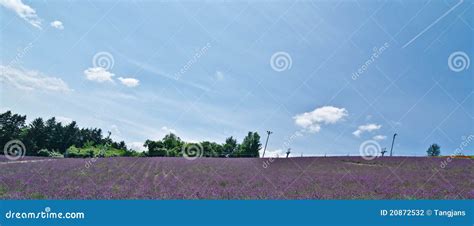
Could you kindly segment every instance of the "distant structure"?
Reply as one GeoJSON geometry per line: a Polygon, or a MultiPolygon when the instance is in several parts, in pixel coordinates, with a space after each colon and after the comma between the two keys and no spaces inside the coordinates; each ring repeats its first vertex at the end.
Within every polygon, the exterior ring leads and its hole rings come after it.
{"type": "Polygon", "coordinates": [[[386,149],[387,148],[382,148],[381,152],[382,158],[387,151],[386,150],[386,149]]]}
{"type": "Polygon", "coordinates": [[[394,155],[393,154],[393,150],[395,138],[397,135],[397,134],[396,132],[393,136],[391,148],[390,152],[390,156],[394,155]]]}
{"type": "Polygon", "coordinates": [[[290,153],[292,152],[290,152],[291,148],[288,148],[288,149],[286,153],[286,158],[288,158],[290,153]]]}
{"type": "Polygon", "coordinates": [[[270,134],[274,133],[270,131],[267,131],[267,137],[264,149],[262,156],[262,159],[264,157],[268,142],[270,134]]]}

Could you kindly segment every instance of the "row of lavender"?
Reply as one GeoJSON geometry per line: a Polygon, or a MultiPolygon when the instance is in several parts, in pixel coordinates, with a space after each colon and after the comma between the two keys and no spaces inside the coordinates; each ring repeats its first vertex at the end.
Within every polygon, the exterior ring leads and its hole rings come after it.
{"type": "Polygon", "coordinates": [[[300,158],[278,159],[222,159],[202,158],[191,161],[181,158],[124,158],[82,159],[59,159],[48,161],[25,161],[17,163],[0,162],[0,198],[5,199],[474,199],[474,165],[471,159],[454,159],[447,164],[441,164],[443,158],[401,157],[379,158],[369,161],[356,157],[300,158]]]}

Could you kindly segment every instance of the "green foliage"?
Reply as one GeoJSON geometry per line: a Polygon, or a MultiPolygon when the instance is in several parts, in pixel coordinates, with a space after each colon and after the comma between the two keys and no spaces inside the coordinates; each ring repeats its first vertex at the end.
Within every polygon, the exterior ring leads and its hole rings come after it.
{"type": "Polygon", "coordinates": [[[230,156],[235,152],[238,150],[238,144],[236,139],[235,139],[231,136],[226,139],[224,145],[223,143],[222,152],[223,156],[226,157],[230,156]]]}
{"type": "Polygon", "coordinates": [[[260,136],[255,132],[249,132],[240,146],[235,138],[231,137],[227,138],[224,144],[219,144],[214,142],[206,141],[200,142],[199,144],[185,143],[179,137],[172,133],[168,134],[161,140],[157,141],[147,140],[144,145],[148,150],[145,154],[146,156],[155,157],[176,157],[183,156],[182,152],[188,145],[193,147],[193,152],[198,151],[201,157],[259,157],[259,150],[261,149],[260,136]],[[201,148],[201,150],[196,150],[196,148],[201,148]]]}
{"type": "MultiPolygon", "coordinates": [[[[97,128],[79,128],[75,120],[68,124],[64,124],[57,121],[55,117],[50,118],[45,121],[41,118],[34,119],[30,124],[26,125],[26,116],[15,114],[8,110],[7,112],[0,114],[0,146],[3,147],[8,141],[16,139],[21,140],[26,146],[26,155],[53,157],[86,158],[97,157],[132,156],[145,156],[178,157],[183,156],[183,150],[185,143],[176,135],[172,133],[167,134],[164,138],[158,141],[147,140],[144,145],[148,150],[142,154],[128,149],[124,141],[116,142],[110,138],[110,131],[107,137],[103,137],[102,130],[97,128]]],[[[205,141],[193,145],[194,148],[198,148],[203,150],[191,150],[199,152],[199,156],[206,157],[259,157],[259,149],[261,148],[260,137],[257,132],[249,132],[243,141],[241,145],[232,137],[227,138],[224,144],[220,144],[209,141],[205,141]]]]}
{"type": "Polygon", "coordinates": [[[91,146],[82,148],[78,148],[74,146],[69,147],[64,155],[66,156],[64,157],[75,158],[81,158],[104,157],[108,157],[131,156],[137,156],[140,154],[136,152],[120,149],[105,145],[100,145],[102,146],[91,146]]]}
{"type": "Polygon", "coordinates": [[[5,144],[11,140],[18,139],[19,139],[21,134],[22,134],[22,131],[25,127],[26,116],[22,116],[17,114],[12,114],[11,110],[6,112],[1,114],[0,115],[0,147],[4,147],[5,144]]]}
{"type": "Polygon", "coordinates": [[[217,157],[222,156],[223,150],[223,146],[218,144],[214,142],[205,141],[200,143],[203,150],[202,151],[202,156],[207,157],[217,157]]]}
{"type": "Polygon", "coordinates": [[[63,154],[59,153],[60,152],[49,151],[46,149],[40,149],[42,150],[38,151],[37,156],[50,157],[60,158],[64,157],[63,154]]]}
{"type": "Polygon", "coordinates": [[[260,137],[257,132],[248,132],[248,134],[244,139],[242,143],[239,148],[239,150],[237,154],[238,157],[259,157],[259,151],[261,148],[260,137]]]}
{"type": "Polygon", "coordinates": [[[440,147],[438,144],[435,143],[431,145],[430,146],[427,151],[427,155],[430,156],[439,156],[441,152],[440,147]]]}
{"type": "MultiPolygon", "coordinates": [[[[128,150],[124,141],[119,142],[115,142],[108,136],[104,138],[101,129],[93,128],[84,128],[80,129],[74,121],[66,125],[64,125],[53,117],[45,121],[41,118],[34,119],[29,125],[25,125],[26,117],[8,111],[0,115],[0,146],[3,147],[8,141],[16,139],[20,140],[25,144],[26,150],[26,155],[55,156],[60,156],[64,154],[68,148],[72,146],[80,148],[92,148],[102,146],[107,144],[120,151],[115,151],[110,155],[133,156],[137,154],[128,150]]],[[[73,148],[71,154],[66,156],[75,156],[77,153],[80,157],[87,156],[91,156],[95,155],[95,150],[87,153],[77,152],[73,148]]]]}

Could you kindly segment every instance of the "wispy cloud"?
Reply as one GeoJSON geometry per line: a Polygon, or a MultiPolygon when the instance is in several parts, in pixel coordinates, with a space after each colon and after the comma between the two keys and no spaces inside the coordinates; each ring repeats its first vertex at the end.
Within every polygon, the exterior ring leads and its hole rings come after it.
{"type": "Polygon", "coordinates": [[[20,17],[29,23],[33,26],[37,28],[42,29],[41,26],[41,20],[36,13],[36,10],[31,7],[30,6],[23,3],[22,0],[0,0],[0,5],[1,5],[6,8],[13,11],[20,17]]]}
{"type": "Polygon", "coordinates": [[[48,76],[40,72],[33,70],[27,70],[20,68],[16,68],[0,65],[0,82],[4,82],[10,84],[19,89],[28,90],[33,90],[54,91],[65,92],[72,91],[66,83],[61,79],[56,77],[48,76]]]}
{"type": "Polygon", "coordinates": [[[357,130],[352,133],[354,136],[359,137],[365,132],[371,132],[379,129],[383,126],[375,124],[371,123],[372,124],[367,124],[359,126],[357,130]]]}
{"type": "Polygon", "coordinates": [[[324,107],[317,108],[311,112],[307,112],[294,116],[295,124],[311,132],[319,132],[322,124],[333,124],[338,122],[344,119],[349,114],[345,108],[339,108],[331,106],[322,106],[324,107]]]}
{"type": "Polygon", "coordinates": [[[380,140],[378,141],[383,140],[384,140],[388,137],[387,136],[381,135],[377,135],[372,138],[375,140],[380,140]]]}
{"type": "Polygon", "coordinates": [[[126,57],[128,61],[138,67],[142,70],[153,74],[182,84],[188,86],[202,90],[207,92],[211,90],[209,88],[193,82],[188,81],[182,78],[177,80],[176,76],[171,75],[149,64],[137,61],[128,57],[124,56],[125,57],[126,57]]]}

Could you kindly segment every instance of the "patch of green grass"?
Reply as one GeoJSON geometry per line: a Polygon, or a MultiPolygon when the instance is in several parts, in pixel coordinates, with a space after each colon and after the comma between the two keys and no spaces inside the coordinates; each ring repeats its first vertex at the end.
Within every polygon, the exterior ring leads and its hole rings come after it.
{"type": "Polygon", "coordinates": [[[32,193],[30,196],[31,199],[44,199],[48,198],[44,195],[40,193],[34,192],[36,193],[32,193]]]}
{"type": "Polygon", "coordinates": [[[6,197],[7,193],[7,189],[5,187],[1,186],[0,187],[0,198],[6,197]]]}

